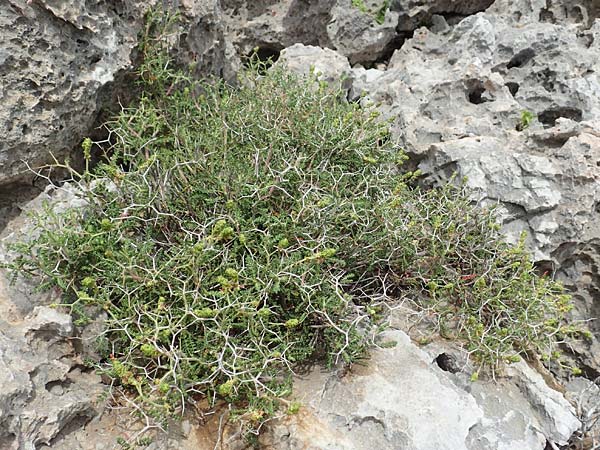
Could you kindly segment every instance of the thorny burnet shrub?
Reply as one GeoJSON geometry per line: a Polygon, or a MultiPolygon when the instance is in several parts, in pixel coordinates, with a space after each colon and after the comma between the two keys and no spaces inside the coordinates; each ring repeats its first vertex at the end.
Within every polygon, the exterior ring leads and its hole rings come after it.
{"type": "MultiPolygon", "coordinates": [[[[145,61],[139,73],[144,93],[136,105],[125,109],[108,125],[114,142],[101,165],[73,177],[86,206],[58,214],[50,207],[37,217],[38,238],[17,246],[20,256],[11,264],[17,273],[41,276],[41,289],[59,288],[63,306],[71,309],[78,325],[85,325],[90,309],[107,311],[106,330],[99,342],[103,358],[95,364],[130,393],[149,416],[169,416],[191,398],[203,397],[213,405],[219,398],[242,407],[244,420],[255,430],[272,414],[282,396],[290,392],[289,376],[297,364],[316,358],[349,363],[363,356],[387,304],[408,298],[436,317],[441,333],[461,339],[481,367],[493,368],[528,352],[550,355],[563,337],[576,330],[563,320],[571,305],[559,286],[550,279],[536,276],[522,244],[513,248],[503,242],[492,212],[480,211],[470,203],[462,189],[450,186],[426,192],[408,185],[414,174],[400,174],[398,168],[405,157],[391,142],[387,128],[375,110],[346,102],[339,90],[318,81],[315,73],[302,80],[280,68],[251,67],[241,73],[236,87],[217,80],[198,83],[173,67],[157,43],[143,47],[145,61]]],[[[86,139],[83,150],[88,161],[93,143],[86,139]]]]}

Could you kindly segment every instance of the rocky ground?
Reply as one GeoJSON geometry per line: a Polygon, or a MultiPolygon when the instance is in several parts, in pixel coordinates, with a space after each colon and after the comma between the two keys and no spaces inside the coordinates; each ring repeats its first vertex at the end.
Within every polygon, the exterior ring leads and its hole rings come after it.
{"type": "MultiPolygon", "coordinates": [[[[469,363],[458,349],[442,341],[418,347],[409,337],[405,311],[395,310],[386,340],[396,342],[395,347],[376,349],[370,361],[343,374],[314,370],[298,378],[294,394],[304,405],[298,414],[269,423],[260,439],[261,449],[402,449],[537,450],[565,448],[569,441],[577,448],[594,448],[594,432],[587,429],[600,409],[600,395],[594,381],[600,374],[600,324],[592,318],[600,316],[600,1],[589,0],[392,0],[382,17],[383,0],[365,0],[363,9],[352,5],[351,0],[183,0],[177,4],[182,18],[180,33],[171,40],[180,61],[195,62],[198,75],[215,74],[231,80],[247,55],[256,47],[261,56],[274,58],[301,73],[313,66],[328,80],[343,79],[350,101],[375,102],[385,117],[393,119],[392,132],[425,175],[425,184],[442,184],[455,173],[465,177],[474,201],[497,207],[508,238],[514,240],[524,229],[540,269],[552,272],[572,291],[577,304],[575,317],[588,320],[596,339],[570,348],[572,361],[584,370],[585,377],[570,380],[560,371],[562,387],[541,365],[514,364],[499,381],[469,381],[469,363]]],[[[26,168],[48,162],[48,152],[64,157],[88,134],[103,135],[96,127],[111,108],[132,94],[128,76],[137,59],[136,45],[145,10],[152,1],[42,0],[0,0],[0,99],[0,133],[0,192],[1,260],[12,258],[5,245],[21,236],[36,238],[25,212],[49,200],[55,209],[78,205],[71,189],[48,189],[30,203],[24,201],[45,188],[26,168]]],[[[81,336],[67,315],[50,308],[52,293],[34,293],[35,281],[20,280],[12,286],[3,272],[0,284],[0,449],[117,449],[116,437],[130,438],[145,425],[133,425],[125,411],[106,411],[101,380],[84,365],[82,350],[94,335],[94,329],[81,336]]],[[[148,448],[242,448],[234,429],[223,427],[218,413],[206,417],[202,426],[194,415],[155,438],[148,448]]]]}

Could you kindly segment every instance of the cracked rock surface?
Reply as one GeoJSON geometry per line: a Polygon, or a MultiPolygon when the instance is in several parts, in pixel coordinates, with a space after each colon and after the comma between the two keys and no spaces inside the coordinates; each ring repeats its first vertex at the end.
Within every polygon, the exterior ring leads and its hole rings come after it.
{"type": "Polygon", "coordinates": [[[0,34],[2,38],[0,49],[0,134],[4,137],[0,143],[0,185],[26,177],[31,177],[24,162],[34,167],[50,162],[49,151],[57,157],[64,157],[89,132],[102,108],[111,104],[115,78],[131,66],[131,51],[137,43],[137,34],[142,24],[143,12],[152,1],[127,1],[69,0],[53,1],[2,0],[0,8],[0,34]]]}
{"type": "MultiPolygon", "coordinates": [[[[87,369],[74,345],[77,340],[71,316],[47,306],[56,296],[55,292],[40,294],[35,292],[35,282],[21,279],[14,284],[10,283],[9,276],[3,269],[0,273],[0,387],[0,450],[28,450],[37,448],[41,445],[52,445],[56,437],[65,430],[76,429],[98,414],[103,404],[97,398],[103,390],[99,377],[87,369]]],[[[29,221],[22,216],[9,223],[0,236],[0,261],[5,262],[12,258],[12,253],[7,248],[8,244],[18,239],[35,238],[35,233],[29,221]]],[[[70,188],[66,187],[54,193],[49,189],[33,201],[26,209],[40,209],[43,202],[51,200],[55,211],[82,205],[70,188]]]]}
{"type": "Polygon", "coordinates": [[[550,389],[540,374],[523,362],[511,366],[505,376],[497,382],[470,381],[465,357],[442,341],[420,348],[412,343],[408,335],[398,328],[384,333],[383,341],[397,343],[393,348],[381,348],[374,351],[367,366],[356,366],[342,377],[317,370],[295,381],[295,395],[304,405],[298,415],[276,422],[263,437],[261,442],[266,449],[297,450],[301,449],[364,450],[376,448],[384,450],[544,450],[547,441],[563,446],[579,426],[574,409],[560,393],[550,389]],[[458,361],[458,370],[449,371],[438,363],[440,354],[458,361]]]}

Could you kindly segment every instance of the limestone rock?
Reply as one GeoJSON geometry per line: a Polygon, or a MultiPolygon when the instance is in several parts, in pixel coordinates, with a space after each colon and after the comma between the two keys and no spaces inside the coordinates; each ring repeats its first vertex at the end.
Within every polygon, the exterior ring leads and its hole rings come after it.
{"type": "Polygon", "coordinates": [[[277,56],[280,50],[298,43],[334,49],[349,59],[351,63],[373,62],[389,52],[397,33],[398,13],[390,10],[384,0],[364,0],[360,6],[355,4],[350,0],[319,0],[313,1],[303,0],[265,1],[230,1],[224,1],[223,8],[231,32],[226,35],[242,55],[251,53],[254,48],[258,47],[260,56],[277,56]]]}
{"type": "MultiPolygon", "coordinates": [[[[0,382],[3,388],[0,394],[0,449],[28,450],[44,444],[50,445],[63,430],[80,426],[98,414],[102,407],[98,397],[103,390],[99,377],[83,366],[72,343],[76,340],[71,316],[47,306],[57,294],[52,292],[41,294],[35,292],[36,280],[17,279],[17,284],[10,284],[11,276],[4,270],[0,271],[0,382]]],[[[43,204],[48,201],[55,202],[51,205],[55,211],[81,206],[82,202],[72,184],[59,188],[48,188],[45,193],[23,208],[28,211],[41,210],[43,204]]],[[[0,261],[9,262],[14,256],[6,245],[24,237],[35,239],[35,225],[24,215],[10,222],[0,237],[0,261]]]]}
{"type": "Polygon", "coordinates": [[[440,17],[444,16],[461,18],[484,10],[494,3],[494,0],[439,0],[435,1],[427,0],[391,0],[390,10],[399,12],[398,31],[410,32],[419,27],[435,20],[434,15],[440,17]]]}
{"type": "MultiPolygon", "coordinates": [[[[157,0],[60,0],[4,0],[0,13],[0,33],[3,37],[0,52],[0,129],[3,139],[0,143],[0,185],[34,178],[27,166],[35,168],[54,161],[52,155],[60,160],[71,154],[85,136],[98,132],[92,128],[98,120],[107,120],[105,110],[117,111],[119,103],[127,104],[137,92],[130,76],[140,58],[136,49],[147,11],[157,4],[157,0]]],[[[225,38],[225,23],[217,0],[199,0],[178,2],[163,2],[160,7],[166,12],[180,11],[180,29],[172,33],[173,52],[181,63],[195,63],[198,74],[204,76],[211,74],[231,79],[240,65],[230,39],[225,38]]]]}
{"type": "Polygon", "coordinates": [[[383,340],[396,342],[396,347],[376,350],[366,366],[356,366],[342,377],[316,370],[296,381],[294,395],[304,405],[298,414],[275,422],[262,437],[261,443],[265,449],[336,449],[353,450],[377,448],[399,450],[465,449],[472,450],[543,450],[548,440],[557,445],[565,445],[571,435],[580,425],[573,408],[562,395],[548,387],[540,375],[523,362],[511,366],[506,375],[495,382],[487,381],[471,382],[464,355],[455,358],[464,362],[449,372],[447,366],[436,363],[441,355],[450,356],[457,350],[440,341],[420,349],[400,330],[387,331],[383,340]]]}
{"type": "Polygon", "coordinates": [[[0,11],[0,32],[3,38],[0,53],[0,97],[2,105],[0,109],[0,132],[3,137],[0,147],[0,184],[29,175],[24,161],[34,167],[51,161],[50,151],[57,157],[65,156],[89,131],[102,107],[107,106],[106,101],[110,96],[108,90],[123,70],[131,67],[131,51],[137,43],[137,34],[141,27],[144,11],[153,3],[134,0],[123,2],[103,2],[95,0],[36,1],[6,0],[0,11]]]}
{"type": "Polygon", "coordinates": [[[61,313],[37,310],[33,325],[28,325],[28,320],[18,323],[0,322],[0,378],[3,388],[0,398],[0,441],[3,449],[25,450],[41,444],[50,444],[59,433],[71,424],[87,421],[97,414],[99,403],[97,397],[102,391],[99,378],[92,373],[76,371],[77,362],[72,344],[60,333],[70,334],[71,320],[69,316],[61,313]]]}
{"type": "Polygon", "coordinates": [[[301,44],[296,44],[283,50],[279,59],[275,65],[282,65],[292,72],[305,76],[309,74],[310,70],[314,72],[319,80],[326,82],[336,88],[340,87],[346,91],[350,88],[351,82],[350,78],[351,70],[348,60],[337,52],[329,49],[321,49],[320,47],[308,46],[301,44]]]}
{"type": "Polygon", "coordinates": [[[383,9],[387,4],[383,1],[364,1],[365,6],[370,13],[362,11],[355,7],[351,8],[350,2],[346,0],[337,2],[330,12],[331,19],[327,26],[328,36],[333,48],[348,58],[351,64],[357,63],[372,62],[385,54],[388,46],[396,36],[396,26],[398,22],[398,12],[383,9]],[[379,19],[375,16],[379,14],[383,15],[379,19]]]}
{"type": "MultiPolygon", "coordinates": [[[[565,283],[574,296],[577,306],[576,317],[582,319],[598,316],[597,294],[600,289],[600,280],[596,275],[599,255],[600,223],[598,200],[600,193],[600,81],[600,22],[597,18],[598,6],[592,1],[576,1],[498,0],[488,9],[444,27],[441,21],[430,28],[419,28],[392,57],[385,72],[353,68],[353,86],[349,94],[354,101],[363,91],[368,94],[360,101],[377,103],[384,116],[393,120],[393,133],[412,158],[411,163],[424,171],[428,184],[443,184],[456,172],[460,178],[466,175],[473,199],[483,205],[495,205],[509,240],[515,241],[522,231],[528,232],[527,243],[540,267],[565,283]]],[[[600,374],[596,341],[576,344],[577,363],[587,367],[591,374],[600,374]]],[[[594,334],[600,332],[598,322],[588,323],[594,334]]]]}

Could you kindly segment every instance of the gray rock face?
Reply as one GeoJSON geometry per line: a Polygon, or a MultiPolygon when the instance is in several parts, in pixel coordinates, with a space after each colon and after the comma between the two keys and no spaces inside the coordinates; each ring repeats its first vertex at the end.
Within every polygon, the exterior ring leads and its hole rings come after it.
{"type": "Polygon", "coordinates": [[[296,381],[294,394],[305,406],[298,414],[277,422],[269,428],[262,441],[263,448],[288,450],[305,449],[367,450],[373,448],[395,450],[510,450],[543,450],[548,440],[558,445],[565,444],[571,435],[580,425],[573,408],[561,394],[549,388],[540,375],[523,362],[510,367],[506,377],[496,382],[470,382],[468,373],[442,370],[435,361],[440,354],[446,355],[455,352],[443,343],[432,344],[422,349],[412,344],[409,337],[400,330],[385,333],[385,340],[397,342],[395,347],[375,351],[366,367],[356,367],[340,378],[328,373],[314,371],[304,378],[296,381]]]}
{"type": "Polygon", "coordinates": [[[391,0],[390,10],[399,12],[398,30],[402,32],[410,32],[423,25],[427,25],[437,22],[435,16],[439,17],[446,16],[450,19],[455,18],[461,18],[484,10],[494,3],[494,0],[440,0],[436,1],[420,0],[391,0]]]}
{"type": "Polygon", "coordinates": [[[34,167],[51,161],[49,151],[58,157],[65,156],[88,133],[100,110],[111,96],[108,90],[120,71],[131,67],[130,53],[137,42],[137,34],[141,26],[143,14],[152,1],[101,2],[96,0],[36,1],[4,0],[0,12],[0,32],[2,39],[0,50],[0,133],[3,137],[0,147],[0,185],[29,174],[23,161],[34,167]]]}
{"type": "MultiPolygon", "coordinates": [[[[71,341],[73,330],[70,316],[46,307],[38,306],[31,315],[25,317],[19,322],[0,321],[0,382],[3,388],[0,397],[0,448],[5,449],[25,450],[41,444],[50,444],[61,431],[70,426],[80,426],[97,414],[100,404],[97,397],[102,391],[99,378],[92,373],[82,369],[81,361],[77,361],[76,354],[71,341]]],[[[4,304],[8,299],[0,296],[0,301],[4,304]]]]}
{"type": "Polygon", "coordinates": [[[348,58],[351,63],[371,63],[387,56],[416,28],[433,20],[440,14],[453,15],[466,15],[483,10],[491,4],[493,0],[453,0],[441,1],[425,0],[421,1],[405,0],[386,1],[382,0],[364,0],[360,2],[349,0],[287,0],[278,2],[270,0],[253,1],[247,0],[225,0],[222,4],[228,24],[228,37],[241,54],[248,54],[257,46],[264,56],[276,56],[279,51],[296,43],[331,48],[348,58]]]}
{"type": "Polygon", "coordinates": [[[332,50],[311,46],[306,46],[302,44],[296,44],[283,50],[280,57],[277,62],[276,67],[280,65],[293,72],[305,76],[307,76],[312,70],[319,80],[331,84],[333,88],[340,88],[347,92],[352,84],[351,79],[351,68],[347,58],[332,50]]]}
{"type": "MultiPolygon", "coordinates": [[[[0,392],[0,449],[29,450],[44,444],[51,445],[60,433],[71,428],[75,429],[91,419],[101,410],[101,403],[97,398],[103,390],[99,377],[85,367],[74,346],[74,342],[78,342],[70,315],[46,306],[56,297],[56,293],[39,294],[34,292],[35,280],[19,279],[16,284],[10,284],[8,274],[2,269],[0,276],[0,384],[3,388],[0,392]]],[[[23,216],[9,223],[0,237],[0,260],[7,263],[13,256],[6,246],[11,242],[25,238],[35,239],[35,231],[31,222],[23,216]]],[[[81,206],[83,201],[77,197],[73,188],[68,185],[54,192],[49,189],[25,208],[29,211],[41,209],[44,202],[51,200],[55,211],[81,206]]]]}
{"type": "Polygon", "coordinates": [[[369,13],[364,12],[350,6],[348,1],[338,1],[330,12],[331,19],[327,26],[327,32],[333,48],[348,58],[351,63],[376,61],[385,51],[396,35],[396,27],[398,23],[398,13],[390,10],[385,10],[385,15],[379,17],[379,21],[372,15],[383,14],[381,9],[385,7],[385,1],[378,1],[364,2],[369,13]]]}
{"type": "Polygon", "coordinates": [[[220,0],[182,0],[179,4],[180,20],[177,42],[173,42],[173,50],[177,52],[177,57],[180,63],[193,64],[195,68],[194,72],[198,79],[212,75],[229,80],[234,79],[241,65],[240,59],[230,37],[226,36],[227,28],[220,0]]]}
{"type": "MultiPolygon", "coordinates": [[[[124,2],[88,0],[45,1],[5,0],[5,7],[0,10],[0,31],[4,39],[0,50],[0,100],[0,132],[4,137],[0,147],[0,185],[29,176],[28,165],[35,167],[52,161],[50,152],[60,158],[69,154],[90,131],[102,109],[115,104],[119,95],[130,91],[123,78],[132,67],[132,56],[142,24],[144,12],[156,2],[152,0],[128,0],[124,2]]],[[[351,0],[320,0],[315,2],[303,0],[269,1],[215,0],[185,1],[178,3],[183,25],[173,44],[181,62],[195,62],[198,75],[215,74],[232,80],[240,66],[240,55],[247,55],[257,46],[261,56],[277,55],[279,50],[297,43],[333,48],[349,59],[351,63],[375,61],[392,51],[398,40],[397,30],[411,31],[437,13],[467,14],[484,9],[490,1],[466,2],[416,2],[398,1],[390,5],[382,0],[364,0],[364,7],[353,6],[351,0]]]]}
{"type": "Polygon", "coordinates": [[[265,1],[229,1],[223,2],[223,8],[230,32],[228,36],[241,54],[249,54],[255,47],[259,47],[266,56],[275,55],[282,49],[297,43],[327,47],[337,50],[353,62],[375,61],[394,37],[398,14],[388,10],[379,22],[375,17],[378,11],[385,7],[383,0],[365,1],[365,10],[352,5],[350,0],[320,0],[316,1],[298,0],[286,0],[281,2],[265,1]]]}

